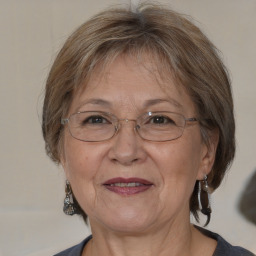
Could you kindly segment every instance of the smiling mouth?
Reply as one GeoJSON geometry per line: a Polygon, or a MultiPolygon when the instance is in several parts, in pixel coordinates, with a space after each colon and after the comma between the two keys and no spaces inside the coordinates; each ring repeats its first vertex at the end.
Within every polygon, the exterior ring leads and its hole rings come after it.
{"type": "Polygon", "coordinates": [[[120,187],[134,187],[143,186],[143,184],[136,182],[132,182],[128,183],[118,183],[110,184],[111,187],[115,186],[120,187]]]}
{"type": "Polygon", "coordinates": [[[127,195],[125,196],[141,193],[146,191],[153,186],[153,183],[150,182],[146,180],[137,178],[131,178],[127,179],[123,178],[116,178],[109,180],[104,183],[104,187],[110,191],[120,195],[127,195]]]}

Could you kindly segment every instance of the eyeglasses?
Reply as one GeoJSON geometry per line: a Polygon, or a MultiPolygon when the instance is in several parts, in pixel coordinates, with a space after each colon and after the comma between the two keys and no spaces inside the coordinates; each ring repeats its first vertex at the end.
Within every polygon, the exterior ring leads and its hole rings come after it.
{"type": "Polygon", "coordinates": [[[182,136],[184,130],[188,122],[197,122],[197,118],[186,118],[181,114],[170,112],[147,112],[137,118],[136,120],[132,119],[119,119],[114,115],[110,113],[98,111],[86,111],[84,112],[78,112],[73,114],[68,118],[60,120],[62,125],[68,124],[68,128],[71,135],[76,139],[87,142],[96,142],[109,140],[111,138],[118,132],[121,127],[121,122],[127,122],[131,121],[135,123],[134,129],[143,140],[162,142],[174,140],[182,136]]]}

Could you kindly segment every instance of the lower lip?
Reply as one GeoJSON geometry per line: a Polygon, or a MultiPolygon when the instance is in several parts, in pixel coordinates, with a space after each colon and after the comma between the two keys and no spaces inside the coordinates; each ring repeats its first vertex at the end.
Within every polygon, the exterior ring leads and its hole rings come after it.
{"type": "Polygon", "coordinates": [[[118,194],[123,195],[132,195],[144,192],[148,190],[153,185],[145,185],[133,187],[123,187],[115,186],[105,185],[106,188],[111,191],[118,194]]]}

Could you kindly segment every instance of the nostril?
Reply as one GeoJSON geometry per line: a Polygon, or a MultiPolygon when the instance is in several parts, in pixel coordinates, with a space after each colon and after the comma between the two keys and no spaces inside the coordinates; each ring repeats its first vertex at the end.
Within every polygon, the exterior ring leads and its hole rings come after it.
{"type": "Polygon", "coordinates": [[[114,158],[110,160],[115,164],[120,164],[120,163],[125,166],[131,166],[133,164],[137,163],[139,160],[139,158],[134,159],[130,160],[129,159],[125,160],[124,159],[120,160],[119,158],[114,158]]]}

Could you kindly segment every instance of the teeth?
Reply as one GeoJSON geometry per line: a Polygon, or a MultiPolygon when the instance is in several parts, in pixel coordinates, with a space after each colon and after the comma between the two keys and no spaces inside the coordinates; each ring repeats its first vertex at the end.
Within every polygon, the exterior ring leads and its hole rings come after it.
{"type": "Polygon", "coordinates": [[[134,182],[130,182],[132,183],[118,183],[110,184],[110,186],[127,187],[135,187],[143,185],[140,183],[134,182]]]}

